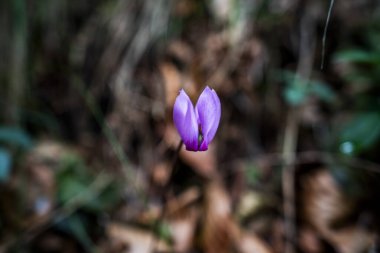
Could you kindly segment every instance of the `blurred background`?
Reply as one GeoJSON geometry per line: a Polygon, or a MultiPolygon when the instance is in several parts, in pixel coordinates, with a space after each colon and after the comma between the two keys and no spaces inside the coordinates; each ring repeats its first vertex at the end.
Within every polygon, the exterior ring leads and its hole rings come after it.
{"type": "Polygon", "coordinates": [[[111,252],[168,252],[311,253],[334,252],[341,253],[379,252],[380,212],[380,2],[376,0],[351,0],[330,2],[326,0],[79,0],[6,0],[0,2],[0,83],[1,91],[0,124],[0,252],[111,252]],[[178,149],[180,139],[172,121],[172,108],[179,90],[183,88],[195,103],[206,84],[215,89],[222,102],[222,118],[215,138],[207,152],[191,152],[178,149]]]}

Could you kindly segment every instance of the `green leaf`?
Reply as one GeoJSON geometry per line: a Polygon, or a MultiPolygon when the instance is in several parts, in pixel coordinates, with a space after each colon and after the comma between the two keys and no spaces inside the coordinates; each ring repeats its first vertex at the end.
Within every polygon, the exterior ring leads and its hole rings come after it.
{"type": "Polygon", "coordinates": [[[82,181],[77,178],[73,177],[74,178],[66,178],[62,179],[59,183],[58,192],[58,198],[61,203],[65,203],[75,197],[79,194],[84,191],[86,191],[87,185],[82,181]]]}
{"type": "Polygon", "coordinates": [[[309,91],[310,93],[315,95],[323,101],[331,103],[332,102],[335,100],[336,100],[336,95],[334,91],[326,84],[321,82],[316,81],[312,81],[309,86],[309,91]]]}
{"type": "Polygon", "coordinates": [[[292,72],[284,71],[282,74],[282,79],[286,82],[286,87],[284,90],[284,96],[286,101],[291,105],[296,106],[300,105],[305,102],[308,96],[314,95],[323,101],[331,103],[336,99],[336,93],[326,84],[322,82],[315,80],[308,81],[302,78],[298,75],[292,72]]]}
{"type": "Polygon", "coordinates": [[[61,169],[57,175],[58,188],[57,197],[59,203],[63,204],[75,198],[81,198],[76,200],[81,202],[81,207],[89,211],[96,212],[102,211],[115,205],[120,200],[119,196],[120,196],[119,192],[120,188],[118,183],[113,182],[112,178],[106,174],[103,174],[101,178],[103,185],[95,190],[90,188],[90,186],[96,179],[95,175],[90,174],[88,168],[84,165],[83,161],[79,156],[71,155],[64,158],[61,165],[61,169]]]}
{"type": "Polygon", "coordinates": [[[93,244],[89,236],[84,223],[82,221],[78,215],[72,215],[68,220],[68,225],[72,233],[81,243],[84,247],[90,251],[93,245],[93,244]]]}
{"type": "Polygon", "coordinates": [[[16,128],[8,127],[0,127],[0,141],[9,144],[13,144],[21,147],[27,149],[31,148],[33,143],[32,144],[32,140],[30,137],[24,130],[16,128]]]}
{"type": "Polygon", "coordinates": [[[360,152],[369,148],[379,140],[380,134],[380,114],[378,113],[368,112],[370,113],[366,113],[360,114],[355,117],[344,126],[340,133],[339,140],[339,147],[341,152],[348,155],[360,153],[360,152]]]}
{"type": "Polygon", "coordinates": [[[160,222],[158,225],[156,233],[157,233],[159,238],[169,242],[172,237],[172,235],[170,231],[169,225],[165,222],[160,222]]]}
{"type": "Polygon", "coordinates": [[[282,73],[281,71],[281,79],[284,81],[286,86],[284,90],[284,97],[287,103],[291,105],[296,106],[302,104],[305,100],[308,94],[307,93],[306,84],[303,79],[302,79],[296,74],[292,72],[287,71],[283,71],[282,73]]]}
{"type": "Polygon", "coordinates": [[[294,106],[295,106],[299,105],[303,103],[307,97],[308,93],[306,88],[305,86],[295,85],[289,85],[289,86],[285,88],[284,95],[286,101],[290,104],[294,106]]]}
{"type": "Polygon", "coordinates": [[[380,46],[379,42],[380,40],[380,36],[379,29],[380,27],[376,27],[369,30],[366,37],[368,38],[368,42],[370,43],[371,48],[375,49],[376,51],[380,52],[380,46]]]}
{"type": "Polygon", "coordinates": [[[259,171],[256,165],[252,163],[253,164],[248,164],[246,169],[245,172],[245,176],[247,181],[250,185],[254,185],[258,183],[259,179],[260,176],[258,171],[259,171]]]}
{"type": "Polygon", "coordinates": [[[59,174],[57,172],[58,192],[57,190],[58,197],[58,201],[64,203],[75,197],[80,193],[86,190],[87,186],[91,183],[91,178],[87,171],[87,169],[84,164],[82,159],[80,157],[73,154],[71,154],[64,157],[61,162],[59,174]]]}
{"type": "Polygon", "coordinates": [[[367,84],[367,87],[373,80],[373,79],[369,74],[356,71],[354,71],[349,73],[348,73],[344,76],[345,80],[349,81],[350,83],[350,85],[363,86],[363,84],[367,84]]]}
{"type": "MultiPolygon", "coordinates": [[[[93,195],[91,199],[86,206],[87,209],[92,211],[97,212],[103,211],[112,207],[116,205],[120,200],[120,188],[118,184],[116,183],[111,183],[113,184],[109,184],[103,189],[102,189],[100,193],[96,196],[93,195]]],[[[91,197],[90,195],[89,198],[91,197]]]]}
{"type": "Polygon", "coordinates": [[[353,49],[355,50],[349,50],[343,51],[335,55],[335,60],[339,62],[345,62],[362,63],[375,64],[379,64],[380,62],[380,54],[375,52],[369,52],[361,50],[357,50],[353,49]]]}
{"type": "Polygon", "coordinates": [[[92,252],[93,248],[93,243],[89,235],[89,225],[91,225],[86,218],[86,216],[81,215],[78,213],[74,213],[68,217],[61,220],[57,223],[57,228],[75,237],[84,248],[85,248],[86,252],[92,252]]]}
{"type": "Polygon", "coordinates": [[[12,160],[11,155],[7,150],[0,148],[0,182],[4,182],[8,180],[12,163],[12,160]]]}

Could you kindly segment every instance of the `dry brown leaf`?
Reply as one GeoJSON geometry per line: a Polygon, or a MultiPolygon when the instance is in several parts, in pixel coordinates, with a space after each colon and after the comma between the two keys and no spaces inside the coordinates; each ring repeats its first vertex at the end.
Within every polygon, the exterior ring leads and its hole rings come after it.
{"type": "Polygon", "coordinates": [[[261,253],[270,253],[272,252],[268,246],[260,239],[252,233],[242,231],[238,225],[233,219],[231,215],[231,201],[222,185],[218,182],[212,181],[207,186],[205,190],[204,215],[204,219],[202,222],[202,245],[205,252],[210,253],[227,253],[236,251],[237,252],[246,253],[250,252],[261,253]]]}
{"type": "Polygon", "coordinates": [[[141,229],[137,228],[116,223],[110,223],[107,227],[107,235],[112,238],[123,242],[128,245],[128,250],[124,252],[133,253],[149,253],[153,252],[153,246],[155,246],[155,249],[159,251],[169,251],[170,249],[168,245],[162,241],[157,239],[151,232],[141,229]]]}
{"type": "Polygon", "coordinates": [[[193,206],[185,209],[168,218],[168,223],[170,231],[172,236],[173,242],[173,247],[175,252],[189,252],[194,245],[194,237],[196,228],[197,220],[199,216],[199,212],[193,206]]]}
{"type": "Polygon", "coordinates": [[[164,186],[167,182],[169,178],[169,166],[170,166],[168,162],[159,162],[153,166],[152,175],[152,179],[153,183],[157,185],[164,186]]]}
{"type": "Polygon", "coordinates": [[[202,245],[205,252],[210,253],[230,253],[234,248],[234,238],[236,238],[239,232],[237,225],[233,221],[231,215],[231,205],[230,200],[226,192],[220,183],[216,182],[210,182],[208,186],[205,189],[204,212],[204,219],[202,222],[202,245]]]}
{"type": "Polygon", "coordinates": [[[58,142],[57,142],[50,140],[44,140],[46,141],[41,141],[33,148],[28,156],[28,163],[39,164],[51,165],[50,167],[54,169],[54,165],[57,165],[60,160],[62,156],[70,152],[71,148],[64,145],[58,142]]]}
{"type": "Polygon", "coordinates": [[[334,229],[330,226],[335,219],[342,217],[353,208],[354,203],[347,198],[340,189],[329,171],[325,168],[321,168],[313,173],[309,174],[302,179],[303,193],[301,196],[302,208],[302,215],[305,221],[321,234],[324,239],[328,241],[343,253],[365,252],[372,244],[374,238],[374,234],[359,226],[351,225],[338,229],[334,229]]]}
{"type": "Polygon", "coordinates": [[[253,253],[251,252],[258,253],[272,253],[272,252],[268,246],[263,241],[253,234],[250,234],[246,232],[240,236],[240,240],[237,245],[238,245],[240,253],[253,253]]]}
{"type": "Polygon", "coordinates": [[[303,252],[310,253],[322,253],[323,251],[323,247],[322,247],[320,238],[314,230],[308,227],[301,227],[299,231],[299,245],[303,252]]]}
{"type": "Polygon", "coordinates": [[[369,250],[373,244],[375,239],[375,235],[364,229],[360,227],[356,226],[351,226],[335,231],[331,231],[327,235],[326,240],[328,240],[339,249],[339,252],[344,253],[370,252],[369,250]]]}
{"type": "MultiPolygon", "coordinates": [[[[176,197],[171,197],[166,205],[165,216],[171,217],[176,216],[178,212],[186,211],[188,207],[196,201],[200,197],[200,193],[199,189],[195,187],[191,187],[176,197]]],[[[145,210],[140,212],[138,216],[136,217],[139,223],[144,224],[153,224],[156,220],[161,218],[162,210],[162,206],[155,204],[151,204],[146,206],[145,210]]],[[[124,211],[128,213],[128,209],[124,211]]]]}
{"type": "Polygon", "coordinates": [[[301,180],[303,188],[302,194],[303,206],[302,212],[308,221],[312,222],[313,226],[317,227],[321,232],[326,233],[330,230],[329,225],[335,218],[343,216],[347,211],[351,210],[352,204],[347,200],[338,187],[329,171],[324,169],[321,169],[306,176],[301,180]]]}
{"type": "Polygon", "coordinates": [[[168,215],[174,214],[189,205],[195,201],[200,197],[200,193],[199,189],[195,187],[191,187],[177,197],[170,200],[167,205],[167,211],[168,215]]]}
{"type": "Polygon", "coordinates": [[[252,191],[246,191],[242,196],[239,202],[239,203],[237,211],[237,215],[241,218],[239,219],[243,219],[255,212],[259,207],[261,207],[263,203],[262,196],[256,192],[252,191]]]}
{"type": "Polygon", "coordinates": [[[160,71],[163,78],[165,88],[166,104],[167,108],[172,108],[181,88],[185,89],[189,97],[193,100],[199,96],[195,82],[187,73],[181,71],[173,64],[169,62],[164,62],[160,64],[160,71]]]}
{"type": "Polygon", "coordinates": [[[164,81],[166,94],[166,104],[170,109],[174,103],[179,91],[181,87],[182,79],[181,74],[177,68],[172,64],[170,63],[165,62],[160,65],[160,71],[164,81]]]}
{"type": "Polygon", "coordinates": [[[166,145],[170,148],[172,149],[176,149],[179,144],[179,143],[181,140],[181,139],[174,125],[172,124],[168,124],[165,129],[164,138],[163,136],[166,145]]]}

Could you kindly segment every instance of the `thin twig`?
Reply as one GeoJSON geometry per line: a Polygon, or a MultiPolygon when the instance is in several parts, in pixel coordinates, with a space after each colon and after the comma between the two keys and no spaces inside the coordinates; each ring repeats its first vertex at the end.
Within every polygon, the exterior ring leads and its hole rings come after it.
{"type": "Polygon", "coordinates": [[[285,253],[291,253],[295,252],[294,247],[294,239],[296,238],[296,234],[295,219],[296,215],[295,204],[295,168],[294,164],[296,147],[298,138],[298,130],[299,126],[298,122],[298,118],[296,114],[295,109],[292,108],[289,113],[286,126],[284,139],[283,150],[284,166],[282,170],[282,179],[283,201],[285,233],[286,238],[285,253]]]}
{"type": "Polygon", "coordinates": [[[327,34],[327,30],[328,26],[331,16],[332,9],[334,4],[334,0],[331,0],[326,20],[323,36],[322,41],[322,51],[321,67],[320,65],[321,70],[322,70],[324,66],[325,50],[326,40],[327,34]]]}
{"type": "MultiPolygon", "coordinates": [[[[288,113],[283,145],[283,153],[284,165],[282,169],[282,179],[283,201],[284,216],[285,236],[285,253],[295,253],[296,224],[296,209],[295,204],[296,200],[295,191],[295,167],[294,163],[297,146],[299,125],[298,112],[298,107],[291,107],[288,113]]],[[[315,25],[315,19],[311,12],[311,8],[306,8],[305,13],[302,17],[300,28],[299,58],[298,62],[296,75],[300,77],[304,80],[309,80],[313,64],[315,43],[314,35],[315,25]]],[[[306,81],[303,85],[309,85],[306,81]]]]}

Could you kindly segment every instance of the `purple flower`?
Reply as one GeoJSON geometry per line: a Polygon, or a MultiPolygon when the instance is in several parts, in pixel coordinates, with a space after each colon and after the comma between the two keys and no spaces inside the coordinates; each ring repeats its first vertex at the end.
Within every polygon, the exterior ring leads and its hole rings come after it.
{"type": "Polygon", "coordinates": [[[195,107],[195,108],[185,91],[181,89],[175,101],[173,112],[173,117],[175,125],[188,151],[206,151],[210,142],[211,142],[215,135],[220,121],[221,113],[221,106],[220,101],[215,91],[207,86],[203,91],[200,96],[195,107]]]}

